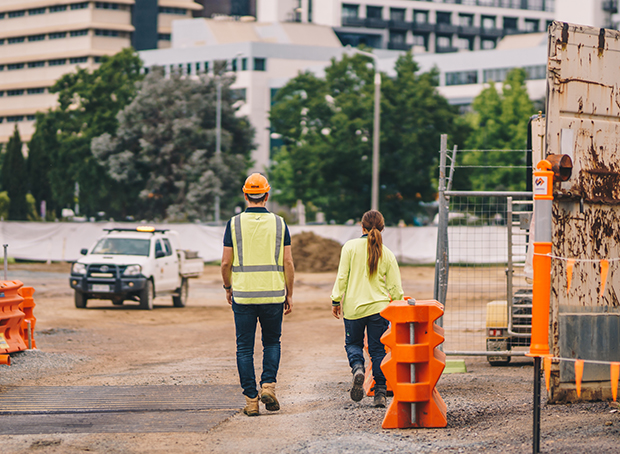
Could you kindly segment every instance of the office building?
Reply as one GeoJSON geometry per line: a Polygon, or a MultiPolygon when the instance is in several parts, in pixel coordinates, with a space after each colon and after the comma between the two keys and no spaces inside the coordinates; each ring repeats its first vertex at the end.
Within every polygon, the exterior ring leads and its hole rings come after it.
{"type": "Polygon", "coordinates": [[[172,20],[193,16],[191,12],[202,7],[191,0],[125,0],[103,1],[55,0],[1,0],[0,5],[0,144],[7,142],[17,124],[23,140],[28,141],[34,131],[35,112],[48,110],[56,105],[56,95],[49,93],[49,88],[63,75],[80,67],[91,70],[97,67],[102,56],[115,54],[122,49],[133,45],[138,49],[171,47],[172,20]]]}

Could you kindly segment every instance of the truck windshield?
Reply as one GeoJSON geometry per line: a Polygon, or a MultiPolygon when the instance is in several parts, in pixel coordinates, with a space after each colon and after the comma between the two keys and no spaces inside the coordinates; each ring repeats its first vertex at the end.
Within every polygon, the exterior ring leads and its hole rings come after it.
{"type": "Polygon", "coordinates": [[[103,238],[97,243],[92,252],[92,254],[128,255],[140,256],[149,256],[150,240],[142,239],[118,238],[103,238]]]}

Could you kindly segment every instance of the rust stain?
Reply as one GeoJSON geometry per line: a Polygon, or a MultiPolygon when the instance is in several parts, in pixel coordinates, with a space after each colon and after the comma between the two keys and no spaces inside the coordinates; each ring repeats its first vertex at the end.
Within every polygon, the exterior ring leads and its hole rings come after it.
{"type": "Polygon", "coordinates": [[[568,32],[569,24],[565,22],[564,22],[562,26],[561,41],[563,50],[565,50],[568,42],[569,36],[569,30],[568,32]]]}
{"type": "Polygon", "coordinates": [[[604,51],[605,45],[605,29],[601,28],[599,33],[598,44],[598,57],[602,57],[604,51]]]}

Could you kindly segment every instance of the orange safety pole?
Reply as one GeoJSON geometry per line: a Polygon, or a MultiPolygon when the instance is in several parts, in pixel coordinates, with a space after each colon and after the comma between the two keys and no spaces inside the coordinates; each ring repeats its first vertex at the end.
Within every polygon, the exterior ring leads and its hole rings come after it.
{"type": "Polygon", "coordinates": [[[545,356],[549,354],[549,322],[551,279],[551,259],[550,255],[552,248],[552,233],[551,226],[553,194],[553,174],[551,162],[543,160],[538,163],[539,170],[534,172],[534,218],[535,222],[533,267],[534,277],[533,282],[532,321],[530,351],[527,356],[545,356]]]}

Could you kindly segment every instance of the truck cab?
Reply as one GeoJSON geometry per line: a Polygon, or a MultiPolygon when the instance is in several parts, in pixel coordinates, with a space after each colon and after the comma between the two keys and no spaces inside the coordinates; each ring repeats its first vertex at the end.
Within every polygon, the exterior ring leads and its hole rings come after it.
{"type": "Polygon", "coordinates": [[[153,308],[153,299],[160,296],[171,295],[174,307],[184,307],[187,301],[189,286],[188,278],[197,277],[202,273],[204,262],[195,251],[179,250],[176,232],[145,226],[140,226],[133,229],[106,229],[106,233],[89,249],[82,249],[82,257],[71,266],[70,286],[74,289],[75,307],[85,308],[89,299],[111,300],[114,305],[122,305],[126,301],[138,301],[141,309],[149,310],[153,308]]]}

